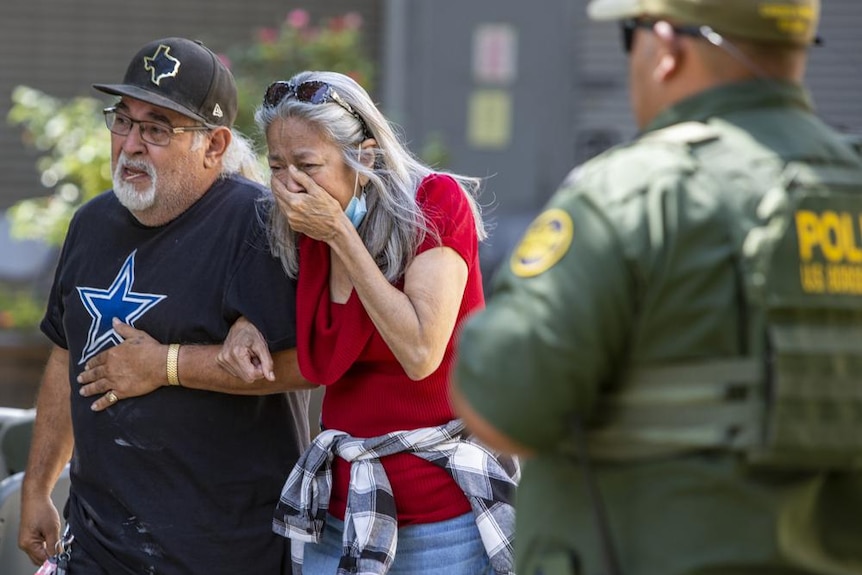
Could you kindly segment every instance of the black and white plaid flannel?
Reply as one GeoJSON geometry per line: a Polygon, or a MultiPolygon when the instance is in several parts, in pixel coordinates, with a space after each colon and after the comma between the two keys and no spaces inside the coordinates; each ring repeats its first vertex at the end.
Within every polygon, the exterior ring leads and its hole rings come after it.
{"type": "MultiPolygon", "coordinates": [[[[443,426],[396,432],[369,439],[357,439],[337,430],[327,430],[318,435],[294,467],[283,488],[273,521],[273,531],[295,542],[319,542],[323,530],[331,493],[331,464],[335,454],[351,462],[351,476],[344,522],[344,546],[346,554],[340,561],[338,574],[381,575],[387,573],[395,557],[397,542],[397,521],[395,504],[389,481],[379,459],[398,453],[410,452],[445,469],[464,492],[470,502],[481,537],[495,575],[513,575],[514,508],[513,502],[520,471],[517,458],[496,454],[463,434],[465,426],[461,420],[454,420],[443,426]]],[[[301,573],[301,564],[294,564],[294,573],[301,573]]]]}

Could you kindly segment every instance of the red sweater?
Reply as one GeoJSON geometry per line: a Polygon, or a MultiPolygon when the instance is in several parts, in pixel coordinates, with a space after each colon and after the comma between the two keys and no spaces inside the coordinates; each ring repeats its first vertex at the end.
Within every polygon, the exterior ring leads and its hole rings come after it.
{"type": "MultiPolygon", "coordinates": [[[[464,318],[484,305],[474,218],[464,194],[450,176],[432,175],[425,179],[417,193],[417,199],[432,229],[436,229],[440,240],[429,234],[417,253],[442,245],[454,249],[468,265],[468,278],[454,333],[447,346],[442,363],[434,373],[419,382],[410,380],[374,326],[354,290],[346,304],[332,304],[328,289],[329,249],[326,244],[303,237],[300,241],[300,267],[297,311],[299,364],[303,375],[311,381],[327,386],[322,406],[322,420],[324,428],[344,431],[357,438],[373,437],[396,431],[441,425],[455,418],[448,400],[449,376],[455,355],[457,335],[464,318]]],[[[399,454],[382,459],[393,490],[400,524],[427,523],[448,519],[471,511],[465,496],[446,472],[433,464],[409,454],[399,454]]],[[[333,466],[333,490],[329,511],[343,519],[351,465],[337,456],[333,466]]]]}

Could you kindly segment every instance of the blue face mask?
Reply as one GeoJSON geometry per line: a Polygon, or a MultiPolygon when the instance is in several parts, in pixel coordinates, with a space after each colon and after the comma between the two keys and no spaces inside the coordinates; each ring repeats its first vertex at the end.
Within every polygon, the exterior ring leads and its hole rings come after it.
{"type": "Polygon", "coordinates": [[[357,230],[364,218],[367,212],[366,197],[365,191],[359,197],[353,196],[345,210],[345,213],[352,223],[357,230]]]}

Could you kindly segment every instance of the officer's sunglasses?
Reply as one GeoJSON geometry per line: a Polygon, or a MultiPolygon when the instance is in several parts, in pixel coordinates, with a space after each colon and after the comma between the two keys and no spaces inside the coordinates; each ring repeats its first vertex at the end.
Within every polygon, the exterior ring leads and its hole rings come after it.
{"type": "MultiPolygon", "coordinates": [[[[620,25],[623,47],[626,54],[631,53],[634,37],[634,33],[637,28],[652,29],[659,20],[642,18],[632,18],[620,21],[620,25]]],[[[707,26],[673,26],[672,28],[677,34],[695,37],[702,37],[712,44],[721,47],[726,45],[727,41],[719,34],[707,26]]],[[[824,42],[823,38],[817,34],[813,40],[813,45],[818,46],[822,46],[824,42]]]]}
{"type": "MultiPolygon", "coordinates": [[[[635,18],[620,21],[620,27],[621,31],[623,48],[626,54],[631,53],[633,45],[635,30],[639,28],[647,29],[651,30],[658,21],[653,19],[635,18]]],[[[672,28],[677,34],[695,37],[700,37],[704,36],[704,28],[697,26],[673,26],[672,28]]]]}
{"type": "Polygon", "coordinates": [[[330,84],[320,81],[308,81],[295,85],[288,81],[276,81],[269,85],[264,95],[263,104],[267,107],[274,107],[287,98],[293,97],[299,102],[314,104],[335,103],[341,107],[357,119],[366,137],[371,137],[371,133],[362,117],[344,100],[330,84]]]}

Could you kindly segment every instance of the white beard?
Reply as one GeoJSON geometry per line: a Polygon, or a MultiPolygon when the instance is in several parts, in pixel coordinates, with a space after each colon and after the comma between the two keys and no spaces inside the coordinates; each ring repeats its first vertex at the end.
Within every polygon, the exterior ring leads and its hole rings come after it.
{"type": "Polygon", "coordinates": [[[112,176],[114,192],[120,203],[130,211],[134,213],[144,211],[152,207],[155,203],[158,178],[156,170],[146,161],[128,159],[121,153],[112,176]],[[145,171],[149,177],[151,183],[147,188],[140,190],[132,183],[125,181],[122,177],[122,172],[125,167],[145,171]]]}

